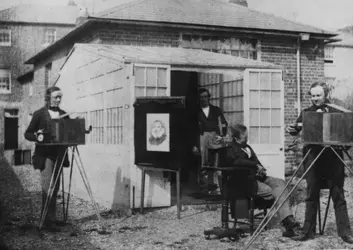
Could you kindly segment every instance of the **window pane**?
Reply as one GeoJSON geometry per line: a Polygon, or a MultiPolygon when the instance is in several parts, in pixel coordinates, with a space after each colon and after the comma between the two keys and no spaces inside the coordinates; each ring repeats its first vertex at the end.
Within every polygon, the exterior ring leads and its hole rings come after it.
{"type": "Polygon", "coordinates": [[[258,91],[250,91],[250,101],[249,99],[250,103],[250,108],[259,108],[260,106],[260,92],[258,91]]]}
{"type": "Polygon", "coordinates": [[[259,144],[259,127],[250,127],[249,132],[249,144],[259,144]]]}
{"type": "Polygon", "coordinates": [[[271,126],[271,120],[270,109],[261,109],[260,112],[260,126],[271,126]]]}
{"type": "Polygon", "coordinates": [[[139,67],[135,67],[135,86],[145,86],[145,68],[139,67]]]}
{"type": "Polygon", "coordinates": [[[272,127],[271,130],[271,143],[274,144],[281,144],[281,127],[272,127]]]}
{"type": "Polygon", "coordinates": [[[146,90],[142,87],[136,87],[135,90],[135,96],[137,97],[141,97],[145,96],[144,90],[146,90]]]}
{"type": "Polygon", "coordinates": [[[157,95],[160,96],[166,96],[167,94],[167,88],[157,88],[157,95]]]}
{"type": "Polygon", "coordinates": [[[263,108],[271,108],[271,92],[269,91],[260,91],[260,107],[263,108]]]}
{"type": "Polygon", "coordinates": [[[156,68],[146,68],[147,72],[146,71],[147,75],[147,81],[146,79],[147,86],[155,86],[158,84],[156,83],[157,77],[156,72],[156,68]]]}
{"type": "Polygon", "coordinates": [[[279,91],[272,91],[271,94],[271,107],[274,108],[281,108],[281,92],[279,91]]]}
{"type": "Polygon", "coordinates": [[[154,87],[146,87],[146,96],[156,96],[156,88],[154,87]]]}
{"type": "Polygon", "coordinates": [[[166,87],[167,85],[167,70],[165,69],[158,68],[158,73],[157,86],[160,87],[166,87]]]}
{"type": "Polygon", "coordinates": [[[258,90],[259,88],[259,73],[250,72],[249,81],[250,86],[249,84],[250,91],[251,90],[253,89],[258,90]]]}
{"type": "Polygon", "coordinates": [[[260,110],[258,109],[250,109],[250,126],[260,126],[260,110]]]}
{"type": "Polygon", "coordinates": [[[280,90],[281,88],[282,81],[281,77],[281,73],[277,72],[279,73],[271,73],[271,86],[272,90],[280,90]]]}
{"type": "Polygon", "coordinates": [[[260,89],[267,90],[271,90],[270,74],[272,74],[267,72],[262,72],[260,75],[260,89]]]}
{"type": "Polygon", "coordinates": [[[261,127],[260,130],[260,144],[269,144],[270,142],[270,127],[261,127]]]}
{"type": "Polygon", "coordinates": [[[271,126],[281,126],[281,110],[279,109],[272,109],[271,112],[271,126]]]}

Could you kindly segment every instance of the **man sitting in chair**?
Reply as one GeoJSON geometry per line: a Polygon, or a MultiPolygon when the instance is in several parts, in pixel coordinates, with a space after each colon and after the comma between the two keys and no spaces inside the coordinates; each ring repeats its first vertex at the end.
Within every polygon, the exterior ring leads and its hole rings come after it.
{"type": "MultiPolygon", "coordinates": [[[[285,181],[275,177],[267,176],[265,167],[261,164],[252,148],[247,144],[248,136],[247,127],[241,124],[238,124],[230,127],[230,134],[233,138],[233,142],[226,150],[226,162],[235,165],[257,169],[256,177],[258,186],[257,193],[258,196],[266,200],[277,198],[282,192],[285,186],[285,181]]],[[[294,229],[300,227],[299,223],[294,220],[290,206],[289,200],[288,199],[278,211],[278,215],[285,229],[282,236],[291,237],[295,236],[294,229]]],[[[282,203],[284,198],[289,194],[285,191],[278,202],[282,203]]]]}

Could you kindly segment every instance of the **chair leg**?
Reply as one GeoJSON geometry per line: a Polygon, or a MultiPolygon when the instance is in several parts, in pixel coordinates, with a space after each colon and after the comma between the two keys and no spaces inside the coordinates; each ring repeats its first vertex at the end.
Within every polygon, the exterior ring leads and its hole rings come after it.
{"type": "Polygon", "coordinates": [[[320,201],[320,197],[317,203],[318,205],[317,204],[318,210],[318,218],[319,228],[319,232],[322,236],[321,221],[321,214],[320,201]]]}
{"type": "Polygon", "coordinates": [[[141,186],[141,190],[140,203],[140,213],[143,214],[144,210],[144,202],[145,186],[145,170],[142,166],[141,186]]]}
{"type": "Polygon", "coordinates": [[[252,197],[250,197],[250,206],[249,213],[250,227],[251,235],[253,234],[254,230],[254,198],[252,197]]]}
{"type": "Polygon", "coordinates": [[[228,229],[229,227],[229,223],[228,225],[229,220],[229,216],[228,212],[229,206],[228,208],[229,201],[225,199],[224,199],[222,203],[222,212],[221,216],[222,224],[222,229],[228,229]]]}
{"type": "Polygon", "coordinates": [[[325,234],[324,233],[326,222],[329,208],[330,204],[331,196],[331,190],[330,188],[329,195],[327,205],[326,207],[324,219],[321,232],[321,235],[325,234]]]}

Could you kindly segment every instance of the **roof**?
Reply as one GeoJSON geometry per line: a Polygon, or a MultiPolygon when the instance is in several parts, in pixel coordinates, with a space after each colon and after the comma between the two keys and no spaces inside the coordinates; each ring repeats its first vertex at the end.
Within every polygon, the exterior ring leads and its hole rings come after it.
{"type": "Polygon", "coordinates": [[[253,10],[237,4],[217,0],[135,0],[98,13],[91,17],[108,19],[131,20],[159,22],[191,24],[213,26],[231,27],[235,28],[254,29],[294,32],[300,32],[318,34],[335,35],[330,32],[325,30],[302,24],[269,14],[253,10]]]}
{"type": "Polygon", "coordinates": [[[330,46],[336,46],[349,47],[353,47],[353,34],[346,32],[339,32],[338,36],[334,38],[338,40],[339,41],[328,44],[330,46]]]}
{"type": "Polygon", "coordinates": [[[37,23],[65,24],[69,24],[76,25],[76,19],[79,14],[79,8],[75,6],[51,6],[35,4],[22,4],[24,5],[19,5],[9,8],[0,11],[0,21],[11,22],[37,23]]]}
{"type": "Polygon", "coordinates": [[[243,69],[248,68],[267,68],[278,69],[282,67],[271,63],[269,63],[227,55],[195,49],[191,49],[168,47],[146,47],[138,46],[116,45],[90,44],[75,44],[73,51],[79,49],[113,60],[136,63],[161,64],[176,66],[178,66],[224,68],[239,68],[243,69]]]}

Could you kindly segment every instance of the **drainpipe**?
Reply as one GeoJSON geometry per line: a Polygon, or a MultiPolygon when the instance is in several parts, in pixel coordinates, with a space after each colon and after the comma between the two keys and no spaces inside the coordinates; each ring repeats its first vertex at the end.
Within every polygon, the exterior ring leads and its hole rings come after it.
{"type": "Polygon", "coordinates": [[[302,38],[298,37],[297,42],[297,94],[298,116],[300,115],[301,109],[301,88],[300,90],[301,84],[301,79],[300,68],[301,70],[300,63],[300,55],[301,39],[302,38]]]}

